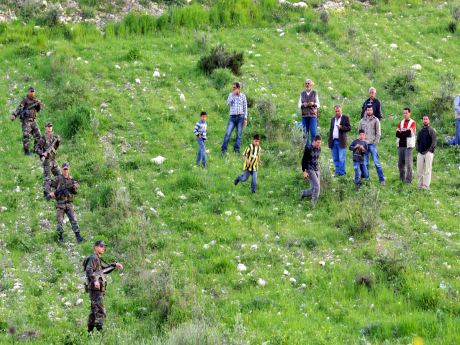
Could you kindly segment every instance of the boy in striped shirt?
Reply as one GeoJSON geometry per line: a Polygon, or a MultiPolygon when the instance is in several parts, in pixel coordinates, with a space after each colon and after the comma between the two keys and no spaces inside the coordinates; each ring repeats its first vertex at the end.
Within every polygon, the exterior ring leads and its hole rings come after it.
{"type": "Polygon", "coordinates": [[[195,134],[198,146],[198,151],[196,159],[196,165],[198,165],[202,162],[203,167],[207,167],[206,157],[206,153],[205,142],[207,138],[207,123],[206,125],[207,117],[207,112],[202,111],[200,115],[200,120],[196,124],[194,128],[194,134],[195,134]]]}
{"type": "Polygon", "coordinates": [[[251,185],[251,189],[252,193],[255,193],[257,184],[257,174],[258,168],[261,163],[260,158],[260,153],[261,149],[259,145],[260,145],[260,138],[257,133],[253,138],[252,144],[247,147],[243,154],[244,162],[244,173],[238,176],[234,181],[235,187],[240,181],[242,182],[246,181],[252,175],[251,185]]]}

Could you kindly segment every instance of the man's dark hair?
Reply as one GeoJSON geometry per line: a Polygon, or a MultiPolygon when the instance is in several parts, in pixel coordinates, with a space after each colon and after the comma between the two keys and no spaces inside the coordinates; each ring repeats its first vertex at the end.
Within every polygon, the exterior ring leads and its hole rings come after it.
{"type": "Polygon", "coordinates": [[[365,133],[365,130],[364,129],[360,129],[359,132],[359,134],[364,133],[365,133]]]}
{"type": "Polygon", "coordinates": [[[411,109],[409,107],[406,107],[402,109],[405,110],[406,110],[410,113],[411,113],[411,109]]]}
{"type": "Polygon", "coordinates": [[[373,110],[373,107],[371,103],[368,103],[366,106],[366,108],[372,108],[373,110]]]}
{"type": "Polygon", "coordinates": [[[206,115],[208,114],[204,111],[203,110],[200,114],[200,116],[206,115]]]}
{"type": "Polygon", "coordinates": [[[253,137],[253,140],[260,140],[260,138],[259,134],[255,134],[253,137]]]}
{"type": "Polygon", "coordinates": [[[322,139],[321,135],[315,135],[314,139],[313,140],[313,141],[317,141],[322,140],[322,139]]]}
{"type": "Polygon", "coordinates": [[[233,82],[233,84],[236,88],[240,89],[240,83],[238,82],[233,82]]]}

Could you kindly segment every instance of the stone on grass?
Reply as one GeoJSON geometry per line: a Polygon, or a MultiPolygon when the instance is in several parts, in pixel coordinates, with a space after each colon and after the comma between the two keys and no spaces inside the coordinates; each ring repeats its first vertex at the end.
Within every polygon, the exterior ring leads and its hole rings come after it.
{"type": "Polygon", "coordinates": [[[260,278],[257,280],[257,284],[262,287],[265,287],[266,285],[266,281],[264,279],[260,278]]]}
{"type": "Polygon", "coordinates": [[[156,191],[158,192],[156,193],[158,197],[163,198],[165,197],[164,193],[160,191],[156,191]]]}
{"type": "Polygon", "coordinates": [[[166,159],[166,158],[161,155],[151,159],[152,162],[159,165],[163,164],[166,159]]]}
{"type": "Polygon", "coordinates": [[[420,71],[422,68],[423,67],[419,64],[414,64],[411,68],[416,71],[420,71]]]}
{"type": "Polygon", "coordinates": [[[237,266],[237,271],[239,272],[243,272],[247,271],[247,267],[244,264],[240,263],[237,266]]]}

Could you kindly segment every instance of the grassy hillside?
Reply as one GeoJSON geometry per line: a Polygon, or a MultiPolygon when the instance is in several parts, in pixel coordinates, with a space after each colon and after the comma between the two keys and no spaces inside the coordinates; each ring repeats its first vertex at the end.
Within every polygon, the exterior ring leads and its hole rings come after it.
{"type": "Polygon", "coordinates": [[[99,344],[99,336],[87,340],[85,325],[90,303],[83,289],[82,259],[91,253],[92,241],[103,238],[109,245],[106,259],[124,262],[126,271],[112,273],[106,299],[107,319],[104,344],[420,344],[460,344],[459,270],[460,160],[459,149],[443,146],[444,136],[454,133],[450,94],[460,89],[458,75],[459,33],[448,31],[455,3],[412,1],[406,4],[377,2],[368,8],[354,2],[344,11],[321,16],[313,9],[291,12],[285,21],[193,30],[172,26],[142,30],[146,17],[134,17],[102,33],[88,25],[44,27],[14,23],[0,25],[0,106],[3,111],[0,129],[1,170],[0,185],[0,344],[13,343],[14,339],[35,344],[99,344]],[[323,190],[316,208],[298,199],[298,192],[306,186],[299,169],[302,146],[294,122],[300,120],[295,107],[306,76],[314,80],[321,99],[320,133],[324,135],[335,103],[343,104],[344,113],[350,115],[355,134],[361,105],[371,85],[375,86],[384,106],[383,137],[379,150],[388,185],[380,187],[371,166],[371,184],[356,194],[352,181],[351,158],[348,154],[347,178],[331,178],[330,150],[323,146],[323,190]],[[41,197],[42,170],[37,157],[22,157],[20,125],[6,117],[32,83],[45,106],[39,117],[41,127],[50,119],[63,139],[57,160],[71,162],[71,173],[82,185],[75,202],[83,235],[89,241],[77,246],[67,223],[65,247],[55,244],[55,207],[41,197]],[[409,186],[399,184],[394,130],[405,105],[411,106],[420,127],[422,114],[429,113],[441,141],[435,155],[431,192],[418,192],[415,181],[409,186]],[[261,133],[264,165],[259,172],[259,191],[252,196],[249,184],[233,186],[232,181],[241,171],[241,157],[231,154],[220,158],[220,147],[229,114],[225,102],[232,79],[242,80],[244,92],[255,102],[243,140],[245,146],[255,132],[261,133]],[[220,42],[230,50],[245,52],[241,77],[222,72],[207,77],[196,67],[199,59],[220,42]],[[208,169],[194,168],[196,148],[192,130],[201,110],[208,111],[208,169]],[[160,154],[167,160],[159,166],[150,160],[160,154]],[[237,263],[243,263],[248,271],[238,272],[237,263]],[[421,69],[413,73],[414,64],[421,64],[421,69]],[[145,35],[127,32],[150,32],[145,35]]]}

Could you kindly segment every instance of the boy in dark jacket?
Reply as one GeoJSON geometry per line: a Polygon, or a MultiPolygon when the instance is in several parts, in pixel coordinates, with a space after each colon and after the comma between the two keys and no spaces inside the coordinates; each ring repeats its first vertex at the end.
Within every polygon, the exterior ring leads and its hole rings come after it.
{"type": "Polygon", "coordinates": [[[360,129],[359,132],[358,138],[354,140],[351,144],[349,148],[353,153],[353,164],[355,176],[354,177],[355,189],[359,190],[361,183],[361,179],[363,178],[367,179],[369,177],[367,164],[366,163],[366,157],[368,150],[368,145],[365,139],[365,133],[364,129],[360,129]]]}

